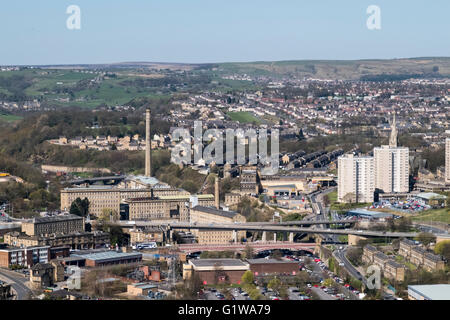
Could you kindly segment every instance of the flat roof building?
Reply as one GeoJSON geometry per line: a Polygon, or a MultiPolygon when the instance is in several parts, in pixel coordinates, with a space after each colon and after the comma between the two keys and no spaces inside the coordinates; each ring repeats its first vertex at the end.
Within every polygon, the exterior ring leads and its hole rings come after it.
{"type": "Polygon", "coordinates": [[[295,275],[299,270],[299,263],[294,261],[290,261],[273,259],[267,259],[263,258],[261,259],[246,259],[250,266],[250,270],[257,276],[260,276],[274,274],[284,274],[295,275]]]}
{"type": "MultiPolygon", "coordinates": [[[[190,223],[208,224],[212,223],[221,224],[231,224],[237,222],[241,223],[246,222],[246,218],[237,212],[217,209],[213,207],[195,206],[190,211],[190,223]]],[[[192,232],[197,239],[199,244],[226,244],[232,242],[237,242],[246,236],[246,231],[226,231],[228,230],[221,231],[204,229],[200,230],[193,229],[192,232]]]]}
{"type": "Polygon", "coordinates": [[[76,232],[80,232],[84,231],[84,222],[82,217],[76,215],[68,214],[54,216],[34,218],[31,222],[22,222],[22,231],[29,236],[38,236],[52,234],[67,234],[76,232]]]}
{"type": "Polygon", "coordinates": [[[435,284],[433,285],[412,285],[408,286],[408,298],[411,300],[450,300],[450,284],[435,284]]]}
{"type": "Polygon", "coordinates": [[[371,211],[364,209],[355,209],[348,211],[348,213],[347,214],[351,216],[355,216],[366,219],[381,219],[379,220],[385,219],[389,219],[393,218],[393,214],[382,212],[375,211],[371,211]]]}
{"type": "Polygon", "coordinates": [[[75,254],[71,256],[80,257],[86,259],[85,265],[88,267],[95,267],[109,265],[134,263],[142,261],[142,253],[128,253],[112,251],[104,251],[106,252],[101,252],[85,254],[75,254]]]}
{"type": "Polygon", "coordinates": [[[239,259],[192,259],[183,265],[183,278],[188,279],[194,274],[198,275],[204,284],[233,283],[239,284],[245,271],[250,270],[249,264],[239,259]]]}

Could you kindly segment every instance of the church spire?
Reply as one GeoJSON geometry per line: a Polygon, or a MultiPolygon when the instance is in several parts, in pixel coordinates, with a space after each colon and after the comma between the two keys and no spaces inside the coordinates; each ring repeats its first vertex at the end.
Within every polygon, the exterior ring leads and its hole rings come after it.
{"type": "Polygon", "coordinates": [[[394,111],[394,113],[393,120],[391,126],[392,128],[390,137],[389,142],[389,146],[393,148],[395,148],[397,147],[398,135],[396,124],[396,115],[394,111]]]}

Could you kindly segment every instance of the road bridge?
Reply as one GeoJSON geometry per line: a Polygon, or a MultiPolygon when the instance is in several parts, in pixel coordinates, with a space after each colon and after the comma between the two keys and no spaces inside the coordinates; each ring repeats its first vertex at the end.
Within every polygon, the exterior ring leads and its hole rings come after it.
{"type": "Polygon", "coordinates": [[[189,230],[193,229],[200,230],[223,231],[239,231],[262,232],[288,233],[295,234],[299,233],[318,234],[357,235],[355,236],[372,237],[395,238],[413,238],[418,236],[418,233],[414,232],[389,232],[349,229],[324,229],[312,228],[294,227],[278,225],[268,225],[243,223],[225,224],[217,224],[213,223],[205,224],[182,222],[162,222],[142,221],[137,224],[133,221],[122,221],[117,223],[123,227],[145,226],[148,227],[162,227],[169,231],[175,229],[182,229],[189,230]]]}
{"type": "Polygon", "coordinates": [[[259,241],[255,242],[251,242],[239,244],[222,244],[224,245],[216,244],[207,245],[195,244],[181,244],[177,247],[182,251],[186,253],[191,253],[201,251],[243,251],[248,246],[252,248],[254,252],[258,252],[266,250],[284,249],[295,250],[295,251],[302,250],[313,252],[315,245],[314,243],[296,243],[280,241],[278,242],[262,242],[259,241]]]}
{"type": "Polygon", "coordinates": [[[119,176],[107,176],[103,177],[87,178],[83,178],[69,181],[70,184],[79,185],[83,184],[87,184],[91,185],[97,182],[103,182],[103,184],[108,185],[116,185],[122,181],[127,177],[123,175],[119,176]]]}

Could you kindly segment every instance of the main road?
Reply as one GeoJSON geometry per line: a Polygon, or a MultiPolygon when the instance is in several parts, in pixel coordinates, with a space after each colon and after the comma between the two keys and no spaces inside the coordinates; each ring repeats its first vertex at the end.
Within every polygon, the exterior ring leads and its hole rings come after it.
{"type": "Polygon", "coordinates": [[[3,268],[0,268],[0,279],[1,279],[10,284],[11,284],[12,289],[15,291],[16,295],[16,300],[26,300],[30,298],[32,294],[32,291],[26,285],[26,281],[27,283],[28,279],[22,275],[13,271],[7,270],[3,268]]]}
{"type": "Polygon", "coordinates": [[[325,229],[311,228],[293,227],[274,225],[265,225],[244,223],[222,224],[211,223],[207,224],[183,222],[163,222],[141,221],[137,222],[133,221],[121,221],[116,223],[123,227],[145,226],[148,227],[163,227],[167,229],[195,229],[199,230],[244,231],[262,232],[265,231],[269,232],[292,233],[329,234],[348,235],[352,235],[372,237],[406,238],[413,238],[418,236],[418,233],[414,232],[387,232],[364,230],[346,229],[342,230],[338,229],[325,229]]]}
{"type": "Polygon", "coordinates": [[[245,250],[246,246],[248,245],[256,252],[267,250],[280,249],[301,250],[314,251],[315,243],[302,243],[284,242],[281,241],[277,242],[252,242],[240,244],[225,244],[221,245],[217,244],[206,245],[196,244],[180,244],[176,246],[182,251],[188,253],[199,251],[225,251],[229,250],[233,251],[240,250],[245,250]]]}
{"type": "Polygon", "coordinates": [[[351,276],[363,282],[364,286],[367,287],[367,279],[363,276],[360,273],[351,263],[347,258],[346,255],[347,246],[342,249],[338,249],[333,252],[333,254],[338,261],[344,263],[344,268],[349,272],[351,276]]]}

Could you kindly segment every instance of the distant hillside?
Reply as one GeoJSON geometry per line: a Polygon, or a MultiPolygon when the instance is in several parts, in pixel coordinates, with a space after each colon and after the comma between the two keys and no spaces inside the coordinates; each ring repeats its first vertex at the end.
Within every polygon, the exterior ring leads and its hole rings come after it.
{"type": "Polygon", "coordinates": [[[444,57],[442,58],[418,58],[402,59],[380,60],[313,60],[290,61],[268,62],[232,63],[227,63],[219,64],[218,71],[223,74],[273,75],[286,76],[295,75],[301,77],[308,77],[322,79],[363,80],[399,80],[410,77],[450,77],[450,57],[444,57]]]}
{"type": "Polygon", "coordinates": [[[152,62],[128,62],[105,64],[57,65],[35,66],[50,69],[75,69],[132,70],[138,69],[147,70],[159,70],[163,69],[174,70],[211,72],[218,76],[231,75],[240,75],[245,74],[253,76],[263,75],[278,76],[288,76],[307,77],[321,79],[362,80],[376,81],[391,80],[401,80],[407,78],[450,77],[450,57],[424,57],[422,58],[394,59],[380,60],[373,59],[365,60],[311,60],[277,61],[273,62],[269,61],[234,63],[209,63],[199,64],[152,62]]]}

